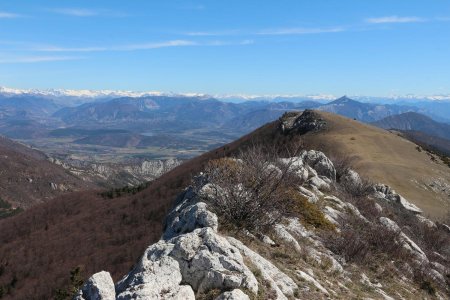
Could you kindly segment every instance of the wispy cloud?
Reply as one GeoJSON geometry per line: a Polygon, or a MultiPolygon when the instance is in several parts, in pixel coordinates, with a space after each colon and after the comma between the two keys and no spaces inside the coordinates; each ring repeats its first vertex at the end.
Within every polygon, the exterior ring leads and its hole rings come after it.
{"type": "Polygon", "coordinates": [[[254,43],[254,40],[248,40],[234,41],[223,41],[219,40],[211,41],[204,41],[200,42],[191,40],[172,40],[160,42],[140,43],[132,44],[120,45],[105,47],[64,47],[50,46],[33,49],[34,51],[45,52],[94,52],[117,51],[132,51],[147,50],[163,48],[174,47],[201,46],[216,46],[239,45],[249,45],[254,43]]]}
{"type": "Polygon", "coordinates": [[[98,12],[90,9],[78,8],[59,8],[55,9],[51,9],[50,11],[55,13],[64,15],[80,17],[88,17],[97,16],[98,14],[98,12]]]}
{"type": "Polygon", "coordinates": [[[38,48],[32,50],[43,52],[94,52],[117,51],[128,51],[145,50],[170,47],[174,47],[193,46],[198,44],[194,41],[186,40],[171,40],[167,41],[155,43],[142,43],[132,44],[120,45],[105,47],[63,47],[51,46],[38,48]]]}
{"type": "Polygon", "coordinates": [[[83,57],[67,56],[16,56],[18,57],[14,57],[0,58],[0,64],[6,64],[27,63],[33,63],[48,62],[63,61],[74,60],[83,59],[83,57]]]}
{"type": "Polygon", "coordinates": [[[14,13],[7,12],[1,11],[0,12],[0,19],[9,19],[21,17],[21,15],[14,13]]]}
{"type": "Polygon", "coordinates": [[[242,33],[240,30],[226,30],[222,31],[195,31],[183,33],[186,35],[189,36],[225,36],[238,35],[242,33]]]}
{"type": "Polygon", "coordinates": [[[383,16],[385,17],[369,18],[365,19],[365,22],[371,24],[376,24],[397,23],[412,23],[425,22],[428,20],[423,18],[412,16],[407,17],[393,16],[383,16]]]}
{"type": "Polygon", "coordinates": [[[344,27],[340,27],[320,28],[309,28],[295,27],[293,28],[268,29],[257,32],[256,34],[261,35],[301,35],[312,34],[331,33],[335,33],[342,32],[346,30],[344,27]]]}
{"type": "Polygon", "coordinates": [[[150,43],[134,44],[119,46],[111,47],[110,50],[115,51],[126,51],[145,50],[162,48],[173,47],[174,47],[194,46],[198,44],[194,41],[186,40],[172,40],[170,41],[161,42],[155,43],[150,43]]]}
{"type": "Polygon", "coordinates": [[[108,49],[104,47],[64,47],[50,46],[46,46],[48,47],[44,47],[38,48],[33,50],[41,52],[96,52],[107,51],[108,49]]]}
{"type": "Polygon", "coordinates": [[[210,31],[197,31],[187,32],[183,35],[192,36],[244,36],[267,35],[303,35],[310,34],[333,33],[346,31],[346,27],[340,26],[338,27],[322,28],[309,28],[299,27],[281,28],[267,29],[256,31],[247,31],[235,29],[236,30],[210,31]]]}

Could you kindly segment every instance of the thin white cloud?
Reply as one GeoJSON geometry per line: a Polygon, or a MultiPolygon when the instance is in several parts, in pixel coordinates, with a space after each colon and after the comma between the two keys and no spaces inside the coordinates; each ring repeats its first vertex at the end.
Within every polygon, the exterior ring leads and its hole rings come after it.
{"type": "Polygon", "coordinates": [[[0,64],[6,64],[27,63],[31,63],[50,62],[62,61],[75,60],[82,59],[82,57],[68,56],[20,56],[18,57],[0,58],[0,64]]]}
{"type": "Polygon", "coordinates": [[[224,36],[237,35],[241,33],[239,30],[227,30],[223,31],[200,31],[188,32],[184,33],[185,35],[190,36],[224,36]]]}
{"type": "Polygon", "coordinates": [[[9,19],[21,17],[21,15],[13,13],[8,12],[0,11],[0,19],[9,19]]]}
{"type": "Polygon", "coordinates": [[[254,43],[254,41],[247,39],[248,40],[236,41],[219,41],[221,40],[200,42],[189,40],[173,40],[161,42],[154,43],[141,43],[135,44],[119,45],[107,47],[61,47],[51,46],[38,48],[31,50],[42,52],[98,52],[115,51],[119,52],[130,51],[135,51],[157,49],[161,48],[176,47],[199,46],[216,46],[239,45],[249,45],[254,43]]]}
{"type": "Polygon", "coordinates": [[[371,24],[377,24],[396,23],[411,23],[426,22],[427,20],[423,18],[412,16],[407,17],[393,16],[383,16],[385,17],[369,18],[365,19],[365,22],[371,24]]]}
{"type": "Polygon", "coordinates": [[[72,48],[70,47],[64,48],[66,47],[47,46],[49,47],[44,47],[36,49],[32,49],[41,52],[96,52],[107,51],[108,49],[104,47],[76,47],[72,48]]]}
{"type": "Polygon", "coordinates": [[[97,16],[98,14],[98,12],[93,10],[81,8],[60,8],[56,9],[51,9],[50,11],[55,13],[64,15],[80,17],[88,17],[97,16]]]}
{"type": "Polygon", "coordinates": [[[115,51],[124,51],[145,50],[163,48],[170,47],[174,47],[193,46],[198,45],[196,42],[188,40],[173,40],[169,41],[156,43],[133,44],[121,46],[111,47],[110,50],[115,51]]]}
{"type": "Polygon", "coordinates": [[[199,31],[187,32],[183,35],[192,36],[229,36],[243,36],[266,35],[303,35],[310,34],[331,33],[342,32],[347,30],[342,26],[337,27],[323,28],[306,28],[300,27],[286,28],[266,29],[258,31],[251,32],[251,31],[234,30],[212,31],[199,31]]]}
{"type": "Polygon", "coordinates": [[[256,34],[261,35],[301,35],[314,34],[331,33],[335,33],[342,32],[346,30],[344,27],[340,27],[320,28],[309,28],[295,27],[293,28],[268,29],[257,32],[256,34]]]}

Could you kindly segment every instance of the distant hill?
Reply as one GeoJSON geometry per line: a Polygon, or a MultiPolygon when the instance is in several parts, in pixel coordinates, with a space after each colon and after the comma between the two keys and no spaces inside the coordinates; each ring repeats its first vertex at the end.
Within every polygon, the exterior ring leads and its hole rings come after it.
{"type": "Polygon", "coordinates": [[[383,118],[392,115],[410,111],[416,111],[420,109],[412,106],[404,105],[381,104],[365,103],[357,101],[351,99],[346,96],[342,97],[325,105],[320,106],[318,110],[329,112],[341,115],[346,117],[365,122],[372,122],[383,118]]]}
{"type": "Polygon", "coordinates": [[[7,96],[0,95],[0,119],[7,117],[34,118],[41,118],[52,114],[63,106],[56,104],[53,100],[43,97],[22,95],[6,97],[7,96]]]}
{"type": "Polygon", "coordinates": [[[265,124],[273,121],[279,118],[284,112],[294,110],[312,109],[318,107],[322,104],[314,101],[304,101],[296,103],[288,102],[281,102],[271,103],[264,106],[264,108],[253,111],[247,113],[234,118],[226,123],[223,127],[223,129],[243,134],[250,132],[261,126],[265,124]]]}
{"type": "Polygon", "coordinates": [[[7,202],[15,207],[27,208],[39,203],[48,201],[57,196],[70,192],[94,188],[96,186],[84,182],[61,167],[49,162],[46,155],[38,151],[0,136],[0,198],[7,202]]]}
{"type": "MultiPolygon", "coordinates": [[[[55,113],[54,116],[59,118],[68,124],[103,123],[121,123],[148,122],[157,125],[171,123],[176,123],[198,127],[201,124],[209,123],[220,124],[246,110],[250,109],[249,105],[240,105],[222,102],[212,98],[207,99],[192,97],[181,97],[183,98],[171,97],[156,97],[133,98],[121,98],[99,103],[89,103],[76,107],[68,108],[64,108],[55,113]]],[[[258,105],[256,102],[252,107],[258,105]]]]}
{"type": "Polygon", "coordinates": [[[33,139],[45,137],[49,131],[49,127],[33,119],[9,118],[4,119],[0,119],[0,134],[4,135],[10,138],[17,139],[33,139]]]}
{"type": "Polygon", "coordinates": [[[419,145],[426,149],[430,149],[441,153],[449,157],[450,157],[450,140],[431,135],[425,133],[420,131],[402,130],[404,131],[400,131],[406,138],[419,145]]]}
{"type": "Polygon", "coordinates": [[[134,147],[175,147],[173,148],[183,147],[187,148],[191,146],[199,143],[186,138],[176,137],[166,134],[159,134],[151,136],[146,136],[138,134],[128,133],[104,133],[106,134],[91,135],[74,141],[74,143],[104,146],[121,148],[134,147]]]}
{"type": "Polygon", "coordinates": [[[411,112],[402,114],[389,116],[373,123],[372,124],[378,127],[386,129],[395,129],[405,131],[419,131],[427,134],[432,136],[436,136],[442,138],[450,140],[450,124],[440,123],[435,121],[429,117],[419,113],[411,112]]]}

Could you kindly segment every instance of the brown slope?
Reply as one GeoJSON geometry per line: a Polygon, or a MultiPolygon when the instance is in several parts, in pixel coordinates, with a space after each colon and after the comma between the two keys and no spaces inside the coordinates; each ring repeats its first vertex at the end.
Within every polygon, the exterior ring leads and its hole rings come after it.
{"type": "Polygon", "coordinates": [[[247,145],[252,144],[254,140],[261,140],[270,143],[289,143],[290,137],[282,136],[276,129],[278,125],[274,122],[263,127],[253,133],[227,145],[193,159],[172,170],[150,184],[147,189],[137,194],[111,199],[101,197],[97,192],[82,192],[70,194],[32,208],[14,217],[0,221],[0,271],[0,286],[10,286],[13,279],[17,279],[15,285],[10,294],[5,295],[3,299],[51,299],[56,288],[64,287],[69,281],[69,272],[76,266],[83,266],[85,275],[93,273],[101,269],[110,271],[115,280],[128,271],[149,244],[156,241],[160,236],[165,215],[178,193],[190,183],[191,175],[200,172],[208,160],[230,154],[247,145]]]}
{"type": "Polygon", "coordinates": [[[393,187],[406,198],[424,210],[425,214],[437,219],[446,215],[450,208],[450,169],[440,159],[434,160],[424,151],[418,152],[416,144],[402,137],[397,134],[330,113],[319,112],[329,125],[327,130],[317,133],[303,136],[309,147],[320,149],[329,155],[345,155],[353,157],[357,171],[367,176],[376,182],[384,183],[393,187]]]}
{"type": "Polygon", "coordinates": [[[11,140],[4,137],[0,136],[0,197],[15,206],[27,208],[39,203],[47,201],[64,193],[93,188],[93,184],[87,184],[61,167],[49,162],[43,153],[11,140]]]}

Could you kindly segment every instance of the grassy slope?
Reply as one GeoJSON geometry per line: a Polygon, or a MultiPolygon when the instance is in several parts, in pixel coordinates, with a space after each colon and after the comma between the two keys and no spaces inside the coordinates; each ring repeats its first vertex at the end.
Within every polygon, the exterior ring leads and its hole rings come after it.
{"type": "Polygon", "coordinates": [[[329,123],[329,129],[323,132],[304,136],[311,147],[320,149],[329,154],[349,155],[355,158],[355,168],[361,173],[366,175],[374,181],[388,184],[410,201],[423,209],[425,213],[434,218],[439,218],[445,215],[449,209],[449,191],[437,193],[426,187],[432,179],[441,179],[450,185],[450,169],[440,161],[434,163],[425,151],[421,152],[417,151],[415,144],[393,133],[343,117],[331,113],[320,112],[321,116],[329,123]]]}

